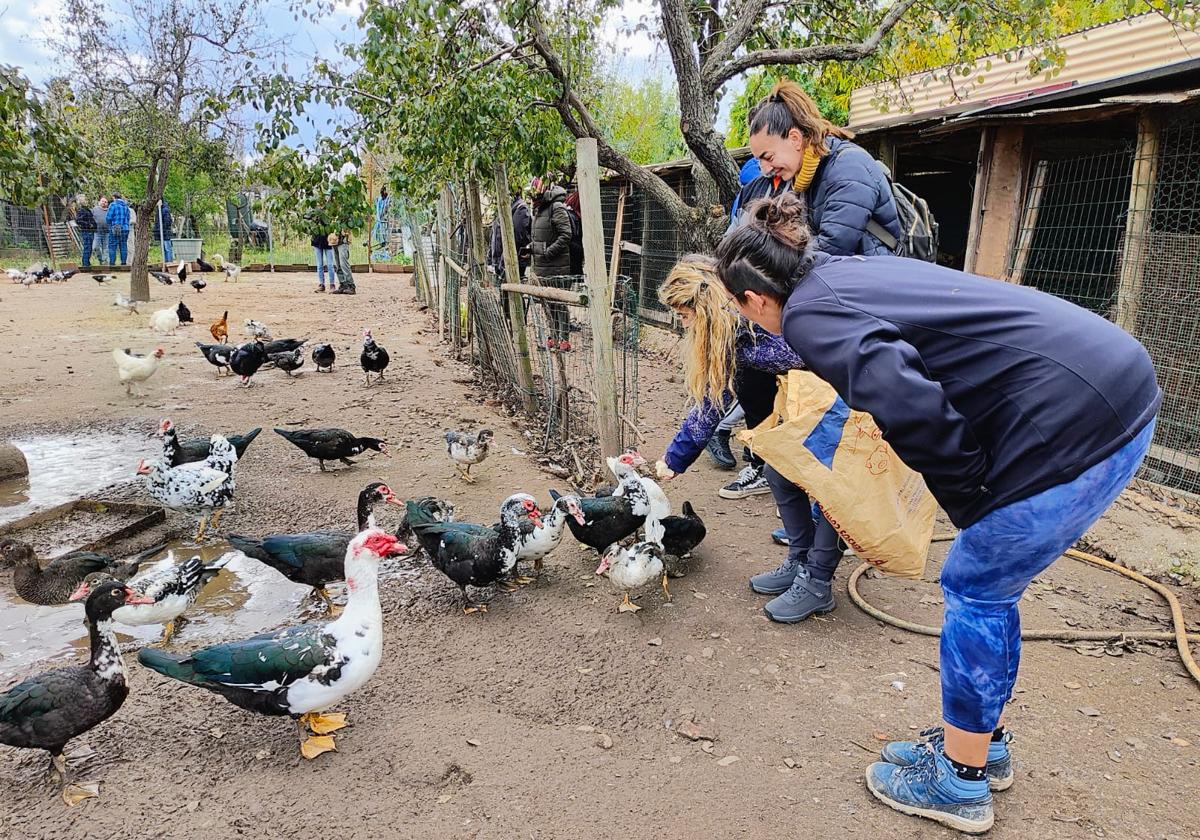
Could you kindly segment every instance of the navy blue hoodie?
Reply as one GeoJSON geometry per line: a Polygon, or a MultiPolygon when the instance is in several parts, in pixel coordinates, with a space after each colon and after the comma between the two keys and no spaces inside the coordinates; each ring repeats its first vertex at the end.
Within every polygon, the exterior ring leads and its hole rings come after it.
{"type": "Polygon", "coordinates": [[[1029,288],[968,274],[917,260],[889,257],[833,257],[815,252],[813,266],[784,304],[782,335],[812,371],[831,385],[851,408],[871,413],[899,458],[926,478],[927,486],[955,524],[964,529],[992,511],[1075,478],[1131,441],[1154,416],[1162,399],[1150,357],[1138,341],[1111,322],[1059,298],[1029,288]]]}

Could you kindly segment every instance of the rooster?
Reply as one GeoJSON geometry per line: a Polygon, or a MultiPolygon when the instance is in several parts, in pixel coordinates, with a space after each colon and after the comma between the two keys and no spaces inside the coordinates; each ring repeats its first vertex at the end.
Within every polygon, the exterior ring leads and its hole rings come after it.
{"type": "Polygon", "coordinates": [[[150,315],[149,325],[154,331],[165,334],[174,335],[176,330],[179,326],[180,320],[176,309],[168,307],[154,312],[150,315]]]}
{"type": "MultiPolygon", "coordinates": [[[[112,355],[118,370],[119,380],[125,386],[127,395],[133,396],[132,383],[145,381],[157,371],[159,361],[164,354],[163,348],[159,347],[149,356],[134,355],[129,349],[114,349],[112,355]]],[[[145,396],[139,392],[138,396],[145,396]]]]}
{"type": "Polygon", "coordinates": [[[215,433],[210,440],[209,456],[198,466],[191,464],[181,467],[170,467],[158,460],[148,462],[142,459],[136,473],[147,477],[146,488],[150,496],[167,507],[198,517],[198,530],[194,541],[202,542],[206,529],[217,526],[224,511],[232,502],[235,488],[234,469],[237,459],[234,447],[225,437],[215,433]]]}
{"type": "Polygon", "coordinates": [[[221,343],[226,343],[228,338],[227,320],[229,311],[225,311],[221,319],[215,322],[210,325],[210,333],[216,342],[221,343]]]}

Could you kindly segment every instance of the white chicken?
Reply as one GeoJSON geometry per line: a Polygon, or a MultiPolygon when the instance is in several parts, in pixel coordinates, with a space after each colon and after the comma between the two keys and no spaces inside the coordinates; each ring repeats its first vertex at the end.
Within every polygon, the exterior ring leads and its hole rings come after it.
{"type": "MultiPolygon", "coordinates": [[[[150,355],[146,356],[132,353],[128,348],[122,349],[114,349],[112,356],[118,370],[119,381],[125,386],[127,395],[133,396],[132,384],[146,381],[156,372],[159,361],[164,354],[163,348],[159,347],[150,355]]],[[[140,392],[137,396],[145,396],[140,392]]]]}
{"type": "Polygon", "coordinates": [[[151,314],[149,322],[151,329],[163,334],[174,335],[176,330],[180,324],[177,308],[165,308],[156,311],[151,314]]]}
{"type": "Polygon", "coordinates": [[[119,292],[116,293],[113,305],[123,309],[129,314],[140,314],[138,311],[138,302],[119,292]]]}
{"type": "Polygon", "coordinates": [[[624,598],[617,610],[621,612],[635,612],[642,609],[631,602],[630,593],[660,577],[665,600],[671,601],[663,558],[663,549],[653,542],[641,541],[628,548],[615,544],[608,549],[595,573],[600,576],[606,573],[614,588],[624,593],[624,598]]]}
{"type": "Polygon", "coordinates": [[[252,319],[248,319],[244,322],[247,334],[255,338],[260,338],[267,341],[273,340],[267,325],[252,319]]]}
{"type": "Polygon", "coordinates": [[[146,476],[147,491],[152,498],[170,508],[193,515],[198,518],[198,530],[194,541],[202,542],[206,529],[217,526],[224,511],[232,503],[235,486],[234,469],[237,459],[236,450],[223,435],[215,434],[210,439],[209,455],[199,467],[191,463],[183,467],[170,467],[158,460],[148,462],[143,459],[138,466],[137,474],[146,476]]]}

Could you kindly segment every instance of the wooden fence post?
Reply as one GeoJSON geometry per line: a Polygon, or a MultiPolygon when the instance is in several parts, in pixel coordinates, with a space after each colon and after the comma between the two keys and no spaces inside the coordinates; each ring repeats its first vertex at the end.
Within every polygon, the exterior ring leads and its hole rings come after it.
{"type": "Polygon", "coordinates": [[[1150,226],[1157,175],[1161,120],[1158,114],[1148,109],[1139,113],[1137,128],[1137,143],[1132,173],[1122,257],[1118,284],[1114,321],[1136,337],[1144,268],[1148,253],[1150,226]]]}
{"type": "Polygon", "coordinates": [[[587,284],[592,335],[594,385],[597,399],[597,429],[602,456],[617,456],[621,452],[620,420],[617,407],[611,311],[615,287],[606,270],[597,142],[592,138],[582,138],[577,141],[577,177],[579,189],[584,251],[584,272],[587,284]]]}
{"type": "MultiPolygon", "coordinates": [[[[525,326],[525,312],[523,299],[519,293],[503,293],[507,307],[512,333],[516,346],[518,383],[522,391],[522,399],[526,412],[531,415],[536,412],[536,404],[528,338],[525,326]]],[[[495,192],[501,232],[506,277],[509,282],[519,282],[521,278],[515,235],[510,208],[511,204],[510,190],[504,162],[497,162],[495,169],[495,192]]]]}
{"type": "Polygon", "coordinates": [[[450,295],[449,291],[451,272],[449,264],[451,222],[453,211],[453,202],[451,193],[448,185],[443,185],[438,202],[438,241],[439,259],[438,263],[439,281],[439,335],[442,340],[453,341],[453,332],[450,320],[450,295]]]}

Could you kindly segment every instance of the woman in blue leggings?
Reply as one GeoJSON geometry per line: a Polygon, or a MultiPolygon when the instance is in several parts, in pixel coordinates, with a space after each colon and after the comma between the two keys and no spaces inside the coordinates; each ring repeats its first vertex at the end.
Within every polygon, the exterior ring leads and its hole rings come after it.
{"type": "Polygon", "coordinates": [[[898,457],[925,477],[927,486],[959,530],[940,575],[946,606],[940,649],[943,725],[927,731],[925,741],[890,743],[866,774],[867,787],[879,800],[904,813],[927,817],[967,833],[985,833],[993,823],[992,790],[1005,790],[1014,780],[1002,712],[1013,691],[1021,649],[1018,601],[1031,580],[1049,566],[1097,520],[1134,475],[1150,445],[1161,394],[1149,355],[1135,339],[1107,320],[1063,300],[1034,290],[914,260],[891,257],[835,257],[812,251],[801,203],[790,194],[756,203],[750,223],[728,234],[718,249],[718,271],[731,300],[745,317],[785,339],[816,375],[828,382],[851,408],[871,412],[898,457]]]}

